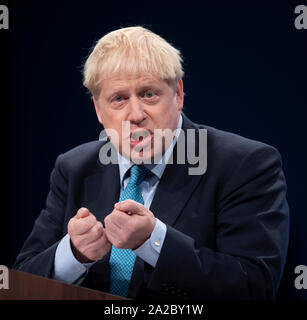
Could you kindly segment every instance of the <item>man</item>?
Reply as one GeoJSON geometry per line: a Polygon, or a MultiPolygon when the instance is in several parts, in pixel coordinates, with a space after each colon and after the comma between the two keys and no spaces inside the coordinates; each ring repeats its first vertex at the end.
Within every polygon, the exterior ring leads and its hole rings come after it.
{"type": "Polygon", "coordinates": [[[276,294],[284,266],[288,242],[289,222],[285,180],[278,151],[270,146],[209,127],[193,123],[182,114],[183,100],[182,62],[179,51],[157,35],[141,27],[132,27],[113,31],[99,40],[86,62],[84,70],[84,84],[92,94],[97,116],[106,131],[106,139],[85,144],[59,156],[51,176],[50,192],[44,209],[36,221],[33,230],[17,258],[15,268],[28,272],[137,299],[160,298],[195,298],[211,300],[240,299],[273,299],[276,294]],[[206,143],[207,167],[198,174],[191,174],[188,161],[190,141],[186,138],[190,129],[196,134],[193,143],[197,154],[206,143]],[[119,163],[106,163],[104,147],[110,145],[119,163]],[[182,145],[187,150],[184,163],[178,162],[182,145]],[[158,134],[160,129],[174,133],[163,136],[158,134]],[[205,129],[207,141],[199,139],[205,129]]]}

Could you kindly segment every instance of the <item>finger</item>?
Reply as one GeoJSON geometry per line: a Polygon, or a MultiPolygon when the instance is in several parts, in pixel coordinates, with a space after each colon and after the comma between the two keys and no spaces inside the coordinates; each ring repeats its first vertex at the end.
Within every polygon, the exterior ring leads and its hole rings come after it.
{"type": "Polygon", "coordinates": [[[95,242],[103,236],[104,230],[104,229],[101,222],[98,222],[90,229],[86,238],[86,240],[90,245],[93,242],[95,242]]]}
{"type": "Polygon", "coordinates": [[[88,245],[91,246],[95,246],[99,248],[99,247],[103,247],[109,244],[109,245],[111,244],[107,237],[106,238],[106,233],[104,232],[102,237],[101,237],[97,239],[88,245]]]}
{"type": "Polygon", "coordinates": [[[111,243],[107,241],[106,242],[106,238],[101,238],[96,241],[88,245],[86,250],[85,251],[89,253],[90,258],[93,260],[98,260],[100,259],[107,253],[111,250],[111,243]]]}
{"type": "MultiPolygon", "coordinates": [[[[110,243],[114,244],[118,238],[118,233],[112,233],[114,232],[109,229],[107,229],[105,230],[106,238],[110,243]]],[[[104,238],[103,236],[102,239],[104,238]]]]}
{"type": "Polygon", "coordinates": [[[105,221],[105,227],[106,225],[105,232],[104,232],[108,240],[112,243],[116,240],[121,232],[121,229],[114,224],[109,221],[105,221]]]}
{"type": "Polygon", "coordinates": [[[101,239],[98,240],[105,242],[110,243],[110,240],[108,239],[106,230],[104,228],[104,231],[101,239]]]}
{"type": "Polygon", "coordinates": [[[88,209],[83,207],[84,208],[80,208],[77,213],[75,217],[78,219],[84,218],[90,215],[90,213],[88,209]]]}
{"type": "Polygon", "coordinates": [[[130,199],[128,199],[121,202],[116,203],[114,207],[118,210],[123,211],[129,214],[135,214],[142,215],[146,215],[146,211],[147,209],[140,203],[130,199]]]}
{"type": "Polygon", "coordinates": [[[80,219],[76,219],[74,225],[74,230],[77,234],[81,235],[90,231],[90,230],[97,222],[96,218],[94,215],[90,214],[90,215],[84,218],[80,219]]]}
{"type": "Polygon", "coordinates": [[[107,228],[107,224],[109,225],[113,225],[120,229],[127,223],[128,223],[129,216],[123,211],[122,211],[115,209],[114,209],[111,214],[110,214],[106,217],[104,221],[107,228]]]}

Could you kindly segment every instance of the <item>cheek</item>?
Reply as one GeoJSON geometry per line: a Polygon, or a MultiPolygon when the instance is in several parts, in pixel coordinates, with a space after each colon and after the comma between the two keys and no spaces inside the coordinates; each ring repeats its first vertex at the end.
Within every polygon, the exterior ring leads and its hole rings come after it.
{"type": "Polygon", "coordinates": [[[179,116],[178,111],[176,98],[174,98],[169,100],[165,103],[161,109],[160,116],[159,114],[160,122],[161,126],[164,128],[170,128],[174,130],[177,128],[178,114],[179,116]]]}
{"type": "Polygon", "coordinates": [[[111,141],[114,146],[118,149],[120,153],[128,155],[130,151],[130,124],[124,116],[126,115],[117,110],[116,112],[107,112],[104,118],[103,125],[106,130],[107,134],[111,141]]]}
{"type": "Polygon", "coordinates": [[[122,116],[117,110],[117,112],[109,108],[102,108],[101,112],[101,116],[102,124],[105,128],[112,128],[116,130],[118,130],[118,128],[121,128],[122,116]]]}

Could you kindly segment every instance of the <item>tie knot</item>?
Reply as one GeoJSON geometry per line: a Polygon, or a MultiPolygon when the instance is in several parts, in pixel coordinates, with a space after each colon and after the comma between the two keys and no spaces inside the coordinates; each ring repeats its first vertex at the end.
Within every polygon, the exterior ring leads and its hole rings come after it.
{"type": "Polygon", "coordinates": [[[130,178],[129,183],[136,185],[137,185],[141,184],[144,179],[149,172],[149,170],[145,167],[141,165],[133,165],[131,168],[130,178]]]}

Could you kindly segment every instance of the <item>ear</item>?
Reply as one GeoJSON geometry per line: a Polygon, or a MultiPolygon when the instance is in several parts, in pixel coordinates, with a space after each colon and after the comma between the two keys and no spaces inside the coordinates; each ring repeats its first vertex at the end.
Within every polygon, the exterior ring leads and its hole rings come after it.
{"type": "Polygon", "coordinates": [[[177,105],[179,111],[181,111],[183,107],[184,94],[183,91],[183,82],[181,78],[178,82],[176,89],[176,93],[177,105]]]}
{"type": "Polygon", "coordinates": [[[97,117],[99,122],[102,124],[101,110],[100,109],[98,100],[97,100],[94,95],[92,98],[94,104],[97,117]]]}

